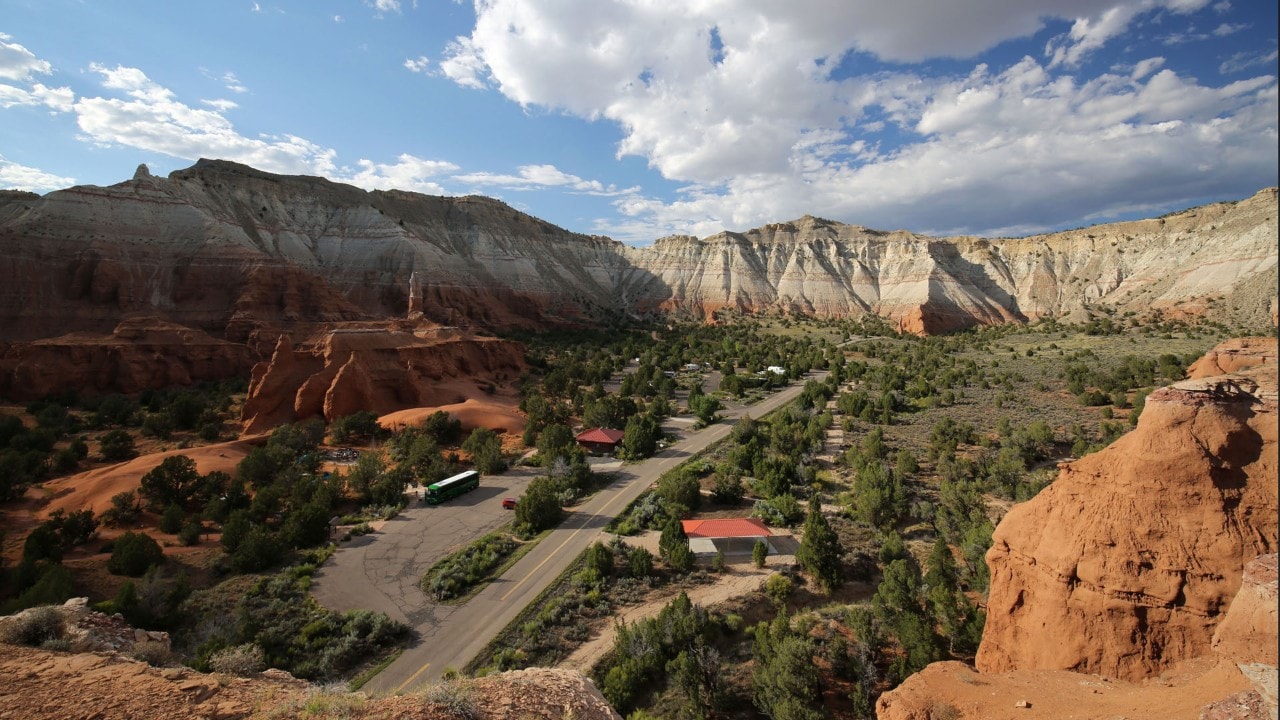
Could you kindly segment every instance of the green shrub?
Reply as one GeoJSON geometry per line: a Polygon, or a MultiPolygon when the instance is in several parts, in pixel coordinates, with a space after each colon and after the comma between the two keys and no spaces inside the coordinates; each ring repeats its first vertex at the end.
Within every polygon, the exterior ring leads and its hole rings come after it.
{"type": "Polygon", "coordinates": [[[161,531],[170,534],[177,534],[183,526],[185,518],[185,514],[180,506],[171,503],[162,514],[159,521],[159,527],[161,531]]]}
{"type": "Polygon", "coordinates": [[[111,557],[108,562],[108,570],[113,574],[140,577],[152,566],[161,563],[164,558],[163,551],[157,542],[146,534],[129,531],[115,540],[111,557]]]}

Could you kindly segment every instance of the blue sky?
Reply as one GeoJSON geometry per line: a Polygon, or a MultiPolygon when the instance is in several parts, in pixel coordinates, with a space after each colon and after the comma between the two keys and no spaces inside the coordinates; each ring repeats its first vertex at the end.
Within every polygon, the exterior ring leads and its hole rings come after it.
{"type": "Polygon", "coordinates": [[[1019,235],[1158,213],[1211,201],[1242,198],[1277,181],[1277,7],[1259,0],[788,0],[313,0],[220,0],[205,3],[102,0],[0,0],[0,187],[46,192],[75,184],[109,185],[128,178],[140,162],[162,175],[207,156],[235,160],[272,172],[321,175],[367,188],[397,188],[435,194],[486,194],[563,227],[643,245],[665,235],[741,230],[810,214],[875,228],[942,234],[1019,235]]]}

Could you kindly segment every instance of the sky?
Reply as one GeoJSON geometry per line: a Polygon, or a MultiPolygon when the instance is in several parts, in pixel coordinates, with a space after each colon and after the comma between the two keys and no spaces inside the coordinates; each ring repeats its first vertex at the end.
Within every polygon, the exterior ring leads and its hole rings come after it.
{"type": "Polygon", "coordinates": [[[671,234],[704,236],[812,215],[873,228],[947,235],[1016,236],[1152,215],[1214,201],[1241,199],[1277,182],[1277,4],[1272,0],[479,0],[217,0],[0,0],[0,187],[44,193],[78,184],[108,185],[127,180],[141,162],[161,176],[206,156],[241,162],[272,173],[317,175],[369,189],[400,189],[440,195],[486,194],[567,229],[642,245],[671,234]]]}

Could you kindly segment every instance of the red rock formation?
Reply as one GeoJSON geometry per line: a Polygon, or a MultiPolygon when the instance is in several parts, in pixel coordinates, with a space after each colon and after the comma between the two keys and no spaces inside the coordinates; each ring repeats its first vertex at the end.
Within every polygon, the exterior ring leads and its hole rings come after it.
{"type": "Polygon", "coordinates": [[[214,338],[199,330],[161,321],[153,317],[137,317],[123,320],[109,336],[79,333],[26,343],[13,343],[0,356],[0,396],[20,400],[35,399],[73,387],[83,393],[134,392],[242,375],[253,365],[254,357],[248,346],[214,338]]]}
{"type": "Polygon", "coordinates": [[[1023,669],[1068,669],[1127,679],[1147,678],[1179,661],[1208,654],[1215,629],[1240,586],[1241,570],[1250,559],[1277,549],[1276,378],[1271,368],[1254,368],[1237,375],[1184,381],[1150,394],[1136,430],[1100,452],[1064,466],[1058,480],[1033,500],[1013,508],[997,527],[987,559],[992,576],[986,628],[976,661],[984,673],[1023,669]]]}
{"type": "Polygon", "coordinates": [[[1190,366],[1187,372],[1189,378],[1193,379],[1209,377],[1237,372],[1260,365],[1269,366],[1274,374],[1277,361],[1277,338],[1259,337],[1248,337],[1229,340],[1220,344],[1190,366]]]}
{"type": "Polygon", "coordinates": [[[515,380],[524,370],[522,346],[515,342],[436,331],[407,332],[389,324],[367,324],[357,327],[343,326],[297,348],[282,336],[270,361],[255,366],[243,412],[244,433],[261,432],[279,424],[319,416],[331,420],[365,410],[383,414],[407,408],[446,405],[464,400],[453,387],[458,380],[471,380],[479,385],[515,380]]]}
{"type": "Polygon", "coordinates": [[[1277,609],[1276,556],[1277,538],[1277,380],[1273,370],[1275,345],[1274,339],[1225,342],[1196,364],[1198,368],[1245,368],[1232,374],[1183,381],[1150,394],[1137,428],[1100,452],[1064,466],[1058,480],[1034,499],[1013,508],[998,525],[987,559],[992,576],[984,637],[976,660],[981,674],[958,662],[934,663],[878,700],[879,720],[928,720],[942,715],[966,719],[1091,717],[1238,719],[1276,716],[1277,609]]]}
{"type": "Polygon", "coordinates": [[[1238,663],[1258,663],[1274,667],[1280,664],[1278,656],[1280,622],[1277,605],[1277,554],[1270,554],[1255,559],[1245,566],[1241,587],[1223,620],[1215,632],[1212,643],[1214,652],[1238,663]]]}

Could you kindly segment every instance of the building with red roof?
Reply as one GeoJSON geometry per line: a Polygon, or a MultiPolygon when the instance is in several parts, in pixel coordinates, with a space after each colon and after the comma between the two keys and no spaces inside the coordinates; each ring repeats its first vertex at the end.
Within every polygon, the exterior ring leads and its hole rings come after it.
{"type": "Polygon", "coordinates": [[[608,428],[594,428],[578,434],[575,439],[578,444],[589,452],[596,454],[612,454],[623,440],[624,432],[619,430],[608,428]]]}
{"type": "Polygon", "coordinates": [[[772,554],[777,552],[770,541],[772,533],[761,520],[753,518],[714,518],[698,520],[681,520],[682,527],[689,540],[689,545],[696,557],[710,557],[721,551],[726,557],[732,555],[751,555],[757,541],[764,541],[772,554]]]}

